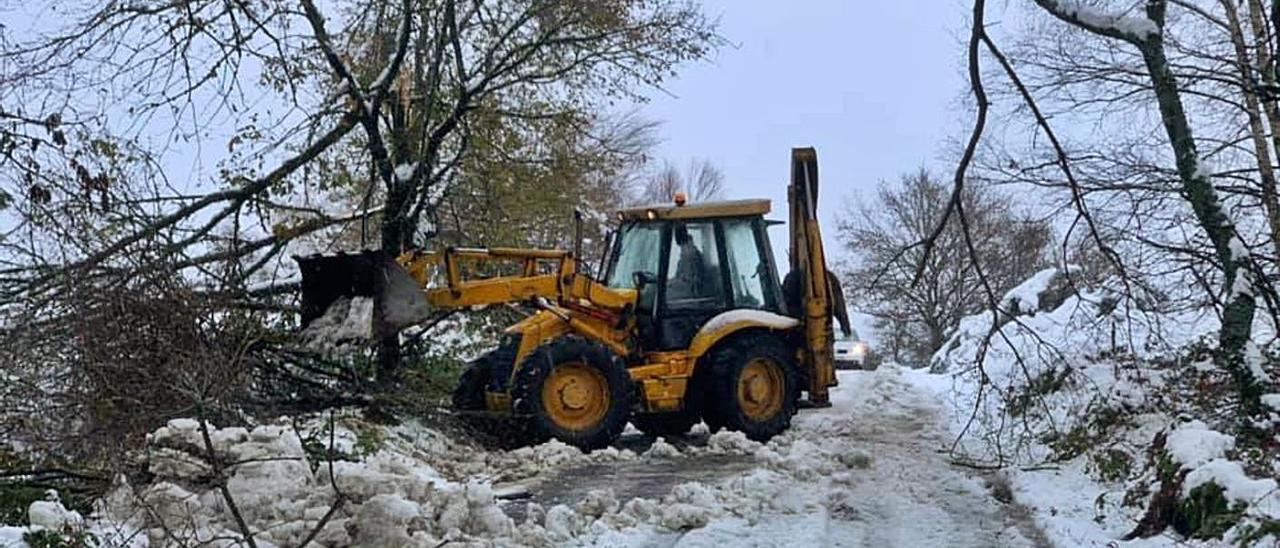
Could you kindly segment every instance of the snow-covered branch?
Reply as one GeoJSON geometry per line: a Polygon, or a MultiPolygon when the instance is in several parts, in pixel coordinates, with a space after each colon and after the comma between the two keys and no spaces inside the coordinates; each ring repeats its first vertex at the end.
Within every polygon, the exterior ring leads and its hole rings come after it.
{"type": "Polygon", "coordinates": [[[1035,0],[1036,4],[1057,18],[1093,33],[1135,43],[1142,43],[1161,33],[1161,26],[1151,18],[1141,15],[1108,13],[1082,3],[1077,0],[1035,0]]]}

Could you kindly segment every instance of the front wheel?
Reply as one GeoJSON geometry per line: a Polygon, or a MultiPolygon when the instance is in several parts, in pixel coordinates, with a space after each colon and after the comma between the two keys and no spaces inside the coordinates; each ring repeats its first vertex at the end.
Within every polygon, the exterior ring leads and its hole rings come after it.
{"type": "Polygon", "coordinates": [[[713,430],[724,428],[743,432],[749,439],[764,442],[788,428],[797,405],[796,370],[792,350],[780,339],[772,335],[746,337],[735,337],[722,343],[714,349],[709,357],[709,382],[704,419],[713,430]]]}
{"type": "Polygon", "coordinates": [[[632,382],[621,360],[600,344],[577,337],[566,337],[539,348],[523,362],[513,390],[514,406],[517,413],[528,416],[534,428],[566,443],[587,451],[606,447],[617,439],[627,424],[632,402],[632,382]]]}
{"type": "Polygon", "coordinates": [[[452,408],[459,412],[461,423],[475,440],[490,448],[511,449],[546,441],[546,435],[530,427],[527,421],[510,418],[497,418],[480,414],[487,410],[486,397],[487,388],[494,374],[510,370],[518,348],[518,339],[504,342],[498,347],[469,364],[460,377],[452,396],[452,408]]]}

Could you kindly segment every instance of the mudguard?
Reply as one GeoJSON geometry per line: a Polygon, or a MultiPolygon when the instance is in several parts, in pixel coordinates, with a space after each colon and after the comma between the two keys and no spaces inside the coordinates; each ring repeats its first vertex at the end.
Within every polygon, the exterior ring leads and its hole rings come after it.
{"type": "Polygon", "coordinates": [[[694,336],[689,346],[688,352],[691,359],[696,360],[703,355],[722,339],[749,328],[761,328],[777,331],[790,330],[801,326],[797,319],[766,311],[751,309],[738,309],[724,312],[710,319],[694,336]]]}

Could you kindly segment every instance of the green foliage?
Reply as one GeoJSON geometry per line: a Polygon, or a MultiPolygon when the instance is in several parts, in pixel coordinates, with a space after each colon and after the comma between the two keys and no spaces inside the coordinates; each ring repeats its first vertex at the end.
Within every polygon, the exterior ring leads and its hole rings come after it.
{"type": "Polygon", "coordinates": [[[1058,391],[1065,385],[1068,378],[1074,370],[1070,367],[1066,367],[1060,372],[1055,369],[1048,370],[1033,378],[1027,387],[1014,394],[1007,404],[1007,411],[1011,416],[1018,417],[1023,415],[1042,398],[1058,391]]]}
{"type": "Polygon", "coordinates": [[[1091,414],[1088,420],[1065,433],[1051,439],[1045,440],[1053,451],[1055,460],[1069,460],[1086,453],[1106,442],[1114,431],[1119,428],[1131,424],[1128,414],[1122,409],[1109,407],[1104,407],[1091,414]]]}
{"type": "Polygon", "coordinates": [[[386,439],[384,431],[376,425],[360,422],[350,423],[357,438],[353,448],[355,456],[362,457],[372,455],[378,452],[384,446],[386,439]]]}
{"type": "Polygon", "coordinates": [[[1177,506],[1172,524],[1178,532],[1188,537],[1202,539],[1221,538],[1223,533],[1239,522],[1246,506],[1240,502],[1230,503],[1225,497],[1223,487],[1211,482],[1195,487],[1177,506]]]}
{"type": "Polygon", "coordinates": [[[34,487],[27,485],[6,482],[0,484],[0,523],[9,524],[27,524],[27,510],[31,503],[39,500],[43,500],[45,495],[45,489],[34,487]]]}
{"type": "Polygon", "coordinates": [[[405,379],[406,385],[411,393],[425,404],[437,403],[449,397],[467,364],[456,356],[425,356],[412,363],[406,372],[405,379]]]}
{"type": "Polygon", "coordinates": [[[1157,478],[1164,484],[1173,484],[1179,481],[1178,475],[1180,471],[1180,465],[1166,452],[1160,452],[1156,459],[1156,468],[1157,478]]]}
{"type": "Polygon", "coordinates": [[[1256,524],[1246,524],[1241,527],[1241,532],[1237,545],[1242,548],[1252,546],[1258,546],[1260,542],[1270,536],[1274,539],[1280,539],[1280,520],[1275,520],[1265,519],[1256,524]]]}
{"type": "Polygon", "coordinates": [[[1132,471],[1133,459],[1127,452],[1114,448],[1108,448],[1091,454],[1089,458],[1092,471],[1102,480],[1108,482],[1119,482],[1127,479],[1132,471]]]}
{"type": "Polygon", "coordinates": [[[331,461],[356,461],[377,453],[385,446],[386,434],[380,425],[357,416],[337,418],[337,424],[340,428],[352,432],[356,438],[349,453],[329,446],[329,429],[327,425],[319,428],[309,429],[301,436],[302,446],[313,473],[324,463],[331,461]]]}

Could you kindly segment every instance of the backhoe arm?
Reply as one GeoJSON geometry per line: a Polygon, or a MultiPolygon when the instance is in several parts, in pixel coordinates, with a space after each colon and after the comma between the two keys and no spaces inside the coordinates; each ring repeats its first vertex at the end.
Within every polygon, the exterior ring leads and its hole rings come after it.
{"type": "Polygon", "coordinates": [[[832,313],[840,317],[846,330],[848,325],[843,296],[833,294],[840,291],[838,282],[829,279],[817,214],[818,178],[816,151],[812,148],[797,148],[792,150],[792,176],[788,191],[790,211],[789,222],[792,272],[799,277],[799,310],[793,311],[802,322],[805,344],[802,350],[802,360],[809,372],[809,399],[815,405],[828,405],[828,388],[835,385],[832,313]],[[842,309],[833,310],[833,303],[838,303],[842,309]]]}

